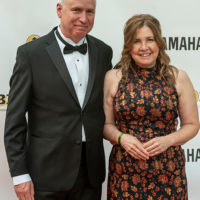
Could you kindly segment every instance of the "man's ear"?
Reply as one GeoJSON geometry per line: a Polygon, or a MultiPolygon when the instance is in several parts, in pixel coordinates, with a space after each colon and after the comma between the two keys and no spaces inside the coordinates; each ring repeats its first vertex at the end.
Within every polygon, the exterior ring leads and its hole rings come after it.
{"type": "Polygon", "coordinates": [[[62,16],[62,7],[61,3],[57,3],[57,8],[56,6],[57,11],[57,15],[60,19],[62,16]]]}

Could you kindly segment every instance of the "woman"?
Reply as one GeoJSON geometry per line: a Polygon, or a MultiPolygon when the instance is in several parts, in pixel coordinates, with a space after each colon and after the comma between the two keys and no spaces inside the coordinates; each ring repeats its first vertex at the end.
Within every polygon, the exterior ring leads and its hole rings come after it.
{"type": "Polygon", "coordinates": [[[170,60],[165,51],[165,43],[161,34],[160,24],[158,20],[152,16],[146,15],[135,15],[127,21],[124,31],[124,46],[121,59],[114,69],[107,72],[105,79],[104,92],[104,106],[106,118],[104,129],[104,137],[114,145],[111,152],[109,165],[108,188],[108,200],[120,199],[161,200],[187,200],[187,182],[185,172],[185,160],[184,153],[180,145],[185,143],[196,135],[199,129],[198,113],[194,90],[191,82],[185,72],[170,65],[169,64],[170,60]],[[177,117],[180,117],[180,129],[176,131],[177,125],[177,117]]]}

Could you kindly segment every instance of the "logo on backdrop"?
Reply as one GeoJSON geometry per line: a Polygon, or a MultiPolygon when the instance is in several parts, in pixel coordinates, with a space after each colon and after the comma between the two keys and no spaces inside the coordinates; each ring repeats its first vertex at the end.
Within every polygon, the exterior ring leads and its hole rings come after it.
{"type": "Polygon", "coordinates": [[[180,50],[195,51],[199,51],[200,49],[200,37],[163,37],[166,43],[166,50],[175,50],[182,51],[180,50]]]}
{"type": "Polygon", "coordinates": [[[182,149],[184,150],[186,162],[199,162],[200,160],[200,149],[198,148],[199,149],[189,148],[191,149],[188,148],[186,149],[182,149]]]}
{"type": "MultiPolygon", "coordinates": [[[[200,148],[194,149],[196,148],[188,148],[186,149],[186,148],[182,150],[184,150],[186,162],[200,162],[200,148]]],[[[200,91],[195,90],[195,94],[197,102],[197,103],[200,107],[200,100],[199,95],[200,97],[200,91]]]]}
{"type": "Polygon", "coordinates": [[[35,40],[39,38],[41,36],[37,35],[32,35],[28,37],[26,43],[27,41],[27,43],[35,40]]]}
{"type": "Polygon", "coordinates": [[[197,103],[199,108],[200,108],[200,91],[195,90],[195,94],[197,103]]]}
{"type": "Polygon", "coordinates": [[[199,95],[198,91],[195,90],[195,92],[196,100],[199,101],[199,95]]]}
{"type": "Polygon", "coordinates": [[[8,95],[4,94],[0,94],[0,111],[6,111],[8,100],[8,95]]]}

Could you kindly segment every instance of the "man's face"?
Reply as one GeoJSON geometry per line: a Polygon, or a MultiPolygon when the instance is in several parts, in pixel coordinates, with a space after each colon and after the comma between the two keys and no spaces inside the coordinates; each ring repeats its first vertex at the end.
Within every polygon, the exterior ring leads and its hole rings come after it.
{"type": "Polygon", "coordinates": [[[64,0],[62,4],[60,3],[57,4],[57,14],[60,19],[60,27],[63,34],[65,36],[71,39],[73,42],[78,43],[92,28],[94,23],[95,11],[95,0],[64,0]]]}

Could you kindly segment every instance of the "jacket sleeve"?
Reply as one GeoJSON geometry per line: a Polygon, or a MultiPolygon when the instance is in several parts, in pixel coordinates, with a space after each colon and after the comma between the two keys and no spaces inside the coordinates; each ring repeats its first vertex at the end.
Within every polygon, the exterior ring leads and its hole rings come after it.
{"type": "Polygon", "coordinates": [[[112,67],[112,62],[113,52],[111,47],[109,45],[108,50],[107,57],[107,61],[108,65],[107,66],[107,70],[108,70],[112,69],[113,65],[112,67]]]}
{"type": "Polygon", "coordinates": [[[28,109],[31,97],[31,84],[32,80],[31,75],[31,69],[28,57],[23,51],[23,47],[19,47],[17,54],[16,62],[14,68],[13,73],[10,80],[10,90],[8,100],[8,104],[6,116],[4,140],[7,157],[11,175],[12,177],[28,173],[26,165],[26,154],[27,128],[27,124],[26,113],[28,109]]]}

